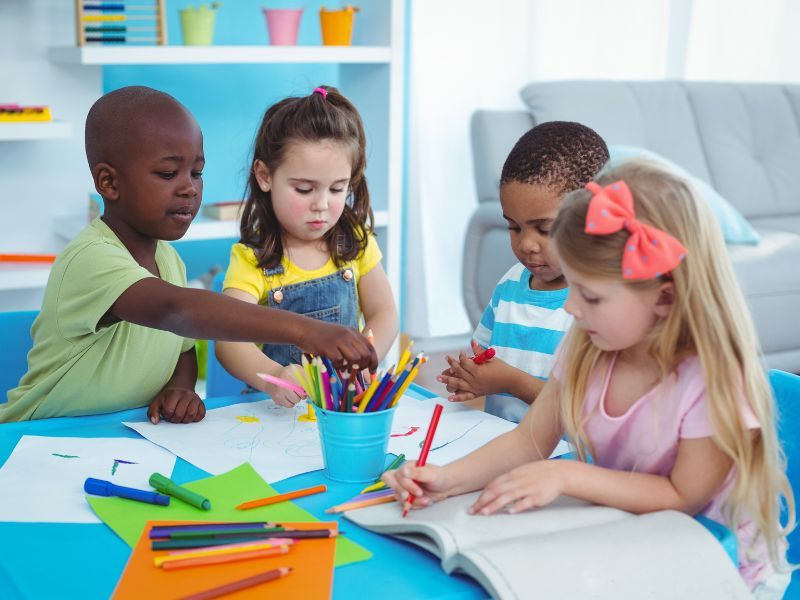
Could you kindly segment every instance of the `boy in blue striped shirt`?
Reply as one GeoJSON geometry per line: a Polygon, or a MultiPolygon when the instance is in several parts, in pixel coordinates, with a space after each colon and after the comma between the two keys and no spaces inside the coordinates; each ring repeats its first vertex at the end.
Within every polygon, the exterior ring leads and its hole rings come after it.
{"type": "Polygon", "coordinates": [[[551,368],[555,352],[572,320],[563,307],[567,297],[567,284],[548,242],[549,231],[563,197],[592,180],[609,158],[607,146],[596,132],[578,123],[555,121],[540,124],[522,136],[511,151],[502,169],[499,196],[504,218],[508,221],[512,250],[519,261],[500,280],[473,336],[473,352],[492,346],[496,352],[495,358],[478,366],[462,352],[458,360],[448,356],[450,367],[437,379],[446,384],[452,401],[463,401],[486,395],[486,412],[518,423],[542,388],[551,368]]]}

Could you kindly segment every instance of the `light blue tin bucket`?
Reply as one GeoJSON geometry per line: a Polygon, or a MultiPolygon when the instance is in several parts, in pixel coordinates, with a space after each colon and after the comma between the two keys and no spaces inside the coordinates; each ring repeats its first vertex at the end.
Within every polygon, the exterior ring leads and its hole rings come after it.
{"type": "Polygon", "coordinates": [[[352,483],[372,482],[380,476],[385,465],[385,459],[395,408],[377,412],[351,413],[330,411],[316,408],[317,422],[324,462],[324,472],[327,477],[336,481],[352,483]]]}

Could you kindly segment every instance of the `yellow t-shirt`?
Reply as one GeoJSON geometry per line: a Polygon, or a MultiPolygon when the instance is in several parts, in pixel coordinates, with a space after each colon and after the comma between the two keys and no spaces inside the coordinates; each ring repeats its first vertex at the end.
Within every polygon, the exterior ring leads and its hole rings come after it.
{"type": "Polygon", "coordinates": [[[278,288],[331,275],[342,268],[352,268],[357,294],[359,280],[380,262],[382,255],[374,235],[370,235],[364,252],[355,259],[337,268],[332,259],[318,269],[312,270],[303,269],[288,260],[284,254],[281,263],[285,272],[279,275],[266,275],[263,269],[258,267],[258,261],[252,248],[238,242],[232,247],[230,262],[223,285],[223,290],[230,288],[241,290],[255,297],[260,305],[267,304],[269,293],[278,288]]]}
{"type": "MultiPolygon", "coordinates": [[[[172,376],[180,354],[192,348],[195,341],[171,333],[122,321],[103,327],[100,321],[120,295],[134,283],[154,275],[138,264],[115,233],[98,217],[69,244],[54,263],[45,292],[42,309],[32,327],[33,347],[28,355],[28,370],[17,388],[8,391],[8,404],[0,404],[0,422],[104,413],[147,405],[172,376]]],[[[162,279],[177,286],[186,287],[185,268],[175,249],[166,242],[158,241],[155,258],[162,279]]]]}

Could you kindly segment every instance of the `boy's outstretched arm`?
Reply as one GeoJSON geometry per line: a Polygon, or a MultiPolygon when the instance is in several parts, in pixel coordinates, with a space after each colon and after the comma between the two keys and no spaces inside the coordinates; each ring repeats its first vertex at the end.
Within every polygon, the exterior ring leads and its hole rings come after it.
{"type": "Polygon", "coordinates": [[[205,405],[195,391],[198,369],[196,352],[194,347],[180,355],[172,376],[165,386],[153,399],[148,409],[148,418],[156,425],[162,417],[168,421],[178,423],[187,423],[200,421],[205,417],[205,405]]]}
{"type": "Polygon", "coordinates": [[[346,361],[359,364],[375,372],[378,360],[375,351],[365,338],[355,330],[315,320],[289,312],[247,303],[213,292],[175,286],[153,276],[132,284],[113,303],[109,312],[117,319],[157,329],[166,330],[185,337],[231,341],[269,342],[293,344],[310,353],[327,356],[336,363],[346,361]]]}

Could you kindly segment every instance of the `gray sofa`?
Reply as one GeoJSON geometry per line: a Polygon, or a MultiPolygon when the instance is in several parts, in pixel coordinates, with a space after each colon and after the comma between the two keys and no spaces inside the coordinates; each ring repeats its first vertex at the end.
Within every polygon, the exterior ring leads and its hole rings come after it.
{"type": "Polygon", "coordinates": [[[687,82],[569,81],[531,84],[520,92],[530,111],[477,111],[471,122],[475,177],[479,206],[471,220],[465,242],[463,283],[465,304],[472,323],[476,324],[498,279],[515,260],[509,248],[507,230],[498,202],[499,175],[506,156],[517,139],[534,124],[555,120],[575,120],[595,129],[608,143],[644,147],[671,160],[707,182],[743,214],[762,238],[757,246],[729,245],[728,249],[754,319],[768,366],[800,373],[800,86],[780,85],[687,82]]]}

